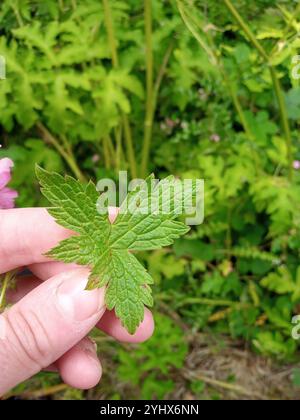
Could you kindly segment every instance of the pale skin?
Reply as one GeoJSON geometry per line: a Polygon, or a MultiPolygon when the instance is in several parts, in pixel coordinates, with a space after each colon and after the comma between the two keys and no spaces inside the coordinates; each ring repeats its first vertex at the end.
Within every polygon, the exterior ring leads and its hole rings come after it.
{"type": "MultiPolygon", "coordinates": [[[[138,343],[146,340],[152,335],[154,327],[153,318],[150,311],[146,308],[144,320],[133,336],[127,332],[113,313],[106,310],[104,300],[105,290],[84,291],[90,271],[86,268],[50,261],[44,254],[59,242],[73,234],[55,223],[46,211],[46,209],[27,209],[0,210],[0,275],[17,268],[21,270],[28,267],[33,274],[30,276],[17,278],[17,290],[7,292],[7,300],[15,305],[0,315],[0,397],[19,383],[33,376],[43,369],[59,371],[63,381],[70,386],[81,389],[93,388],[100,380],[102,372],[95,345],[87,336],[95,326],[120,342],[138,343]]],[[[110,209],[110,221],[113,222],[117,214],[117,209],[110,209]]]]}

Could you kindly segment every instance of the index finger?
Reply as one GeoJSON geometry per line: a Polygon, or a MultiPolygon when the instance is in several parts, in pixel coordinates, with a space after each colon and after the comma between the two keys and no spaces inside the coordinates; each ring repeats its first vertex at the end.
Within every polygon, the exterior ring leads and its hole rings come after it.
{"type": "MultiPolygon", "coordinates": [[[[55,246],[61,241],[69,237],[74,233],[58,225],[45,208],[27,208],[25,209],[0,210],[0,274],[21,267],[39,263],[50,262],[50,258],[43,255],[48,251],[55,246]]],[[[109,208],[109,218],[112,223],[118,213],[118,208],[109,208]]]]}
{"type": "Polygon", "coordinates": [[[67,238],[72,235],[72,232],[58,225],[52,217],[48,213],[46,209],[42,208],[27,208],[24,209],[0,210],[0,273],[4,273],[13,269],[31,264],[49,261],[50,259],[43,255],[53,247],[60,241],[67,238]]]}

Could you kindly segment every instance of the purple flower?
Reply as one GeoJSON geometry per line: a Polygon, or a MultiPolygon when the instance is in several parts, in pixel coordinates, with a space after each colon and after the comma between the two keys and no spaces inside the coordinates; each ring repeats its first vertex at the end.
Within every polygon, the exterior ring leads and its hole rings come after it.
{"type": "Polygon", "coordinates": [[[8,188],[7,189],[7,184],[10,182],[11,178],[11,169],[14,165],[12,161],[7,158],[3,158],[5,159],[0,159],[0,209],[10,209],[14,207],[14,202],[17,197],[18,197],[18,193],[15,191],[8,188]]]}
{"type": "Polygon", "coordinates": [[[300,168],[300,161],[299,160],[295,160],[293,163],[293,167],[295,170],[299,170],[300,168]]]}
{"type": "Polygon", "coordinates": [[[210,138],[210,140],[216,143],[220,142],[221,139],[219,135],[217,134],[212,134],[210,138]]]}
{"type": "Polygon", "coordinates": [[[165,123],[166,124],[168,128],[173,129],[176,125],[176,121],[175,121],[170,118],[166,118],[165,123]]]}
{"type": "Polygon", "coordinates": [[[98,163],[100,160],[100,156],[97,154],[96,154],[92,156],[92,162],[94,163],[98,163]]]}

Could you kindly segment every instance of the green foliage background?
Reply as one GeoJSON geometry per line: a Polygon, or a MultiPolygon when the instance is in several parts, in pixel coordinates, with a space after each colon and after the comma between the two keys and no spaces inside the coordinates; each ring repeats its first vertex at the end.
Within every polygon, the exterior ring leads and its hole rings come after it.
{"type": "MultiPolygon", "coordinates": [[[[143,255],[144,259],[156,281],[155,293],[158,313],[166,307],[193,331],[204,331],[214,334],[224,334],[245,340],[255,352],[284,361],[298,361],[298,343],[291,338],[291,318],[300,312],[300,172],[294,162],[299,160],[300,87],[293,58],[299,54],[300,7],[298,1],[242,0],[216,2],[212,0],[155,0],[142,2],[137,0],[67,0],[55,1],[3,0],[0,6],[0,54],[7,59],[7,79],[0,81],[0,129],[2,146],[0,157],[9,156],[15,161],[13,185],[20,193],[18,206],[44,205],[34,174],[34,166],[36,162],[49,170],[71,173],[81,179],[107,177],[117,178],[119,169],[128,169],[132,176],[153,171],[161,178],[169,174],[189,178],[204,178],[206,184],[205,223],[193,229],[189,236],[176,242],[174,248],[143,255]],[[241,26],[229,5],[234,6],[244,21],[241,26]]],[[[182,330],[167,315],[157,314],[157,333],[152,340],[128,355],[119,345],[115,352],[119,378],[136,386],[140,393],[136,398],[163,398],[175,387],[169,370],[182,368],[188,349],[182,330]],[[157,358],[162,363],[155,368],[157,358]]],[[[107,394],[112,398],[123,398],[111,388],[107,394]]]]}

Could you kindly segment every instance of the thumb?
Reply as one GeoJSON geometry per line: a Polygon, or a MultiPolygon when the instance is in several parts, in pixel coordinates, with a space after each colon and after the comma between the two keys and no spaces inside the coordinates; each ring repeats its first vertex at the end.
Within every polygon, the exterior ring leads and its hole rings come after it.
{"type": "Polygon", "coordinates": [[[0,385],[0,396],[16,385],[32,376],[53,363],[89,333],[105,312],[104,295],[104,289],[89,291],[84,290],[87,284],[89,272],[85,269],[79,269],[60,274],[43,283],[10,309],[0,315],[0,364],[1,368],[0,385]]]}

